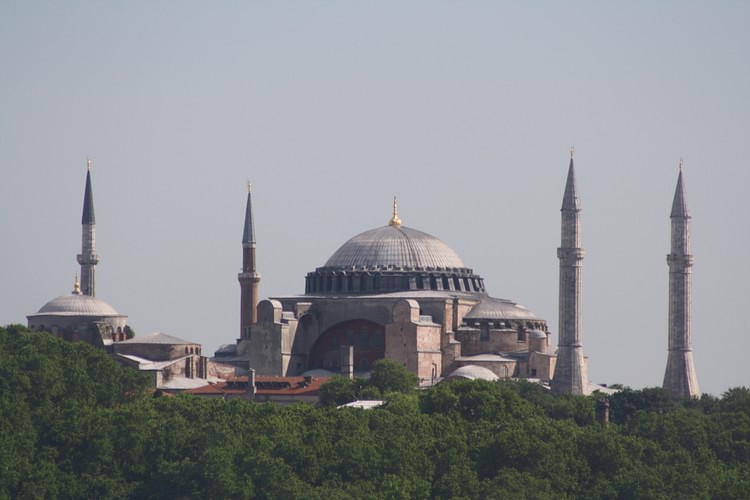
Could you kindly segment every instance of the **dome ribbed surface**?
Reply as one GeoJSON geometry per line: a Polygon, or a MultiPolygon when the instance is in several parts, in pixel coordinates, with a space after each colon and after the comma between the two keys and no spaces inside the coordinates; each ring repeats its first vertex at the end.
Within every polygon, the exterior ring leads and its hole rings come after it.
{"type": "Polygon", "coordinates": [[[71,294],[58,297],[48,302],[35,315],[57,314],[62,315],[101,316],[119,316],[119,314],[112,306],[101,300],[91,296],[76,294],[71,294]]]}
{"type": "Polygon", "coordinates": [[[487,380],[492,381],[500,379],[497,375],[487,368],[485,367],[473,365],[466,365],[457,369],[447,376],[446,378],[463,378],[471,380],[487,380]]]}
{"type": "Polygon", "coordinates": [[[381,227],[364,232],[352,238],[343,245],[329,258],[324,267],[331,268],[464,268],[464,263],[452,249],[439,239],[418,230],[396,225],[381,227]]]}
{"type": "Polygon", "coordinates": [[[474,319],[537,319],[533,313],[521,305],[505,299],[500,299],[487,297],[478,304],[468,313],[464,317],[465,320],[474,319]]]}

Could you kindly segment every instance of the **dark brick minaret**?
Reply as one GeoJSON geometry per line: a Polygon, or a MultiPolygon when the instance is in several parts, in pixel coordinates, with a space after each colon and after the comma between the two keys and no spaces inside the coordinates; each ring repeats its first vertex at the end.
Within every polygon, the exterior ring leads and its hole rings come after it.
{"type": "Polygon", "coordinates": [[[99,257],[96,252],[95,245],[95,217],[93,195],[91,180],[91,159],[87,160],[87,170],[82,217],[82,253],[77,255],[77,260],[80,265],[81,285],[81,291],[83,295],[95,296],[95,267],[99,261],[99,257]]]}
{"type": "Polygon", "coordinates": [[[242,269],[238,276],[241,290],[241,317],[240,321],[241,331],[241,337],[246,338],[249,334],[249,329],[257,320],[257,306],[259,298],[259,285],[261,277],[256,268],[256,245],[252,212],[251,193],[251,184],[248,182],[248,191],[242,245],[243,252],[242,269]]]}
{"type": "Polygon", "coordinates": [[[583,353],[581,313],[581,274],[584,251],[581,247],[580,201],[578,196],[574,169],[573,150],[571,150],[571,157],[561,210],[562,216],[561,245],[558,249],[558,256],[560,263],[559,302],[559,334],[557,360],[551,387],[553,393],[558,394],[569,393],[579,395],[588,394],[588,375],[583,353]]]}
{"type": "Polygon", "coordinates": [[[693,362],[691,320],[691,282],[693,257],[690,253],[690,215],[687,208],[681,161],[680,169],[671,212],[671,252],[666,256],[669,269],[669,316],[668,357],[664,381],[664,387],[675,400],[689,397],[700,397],[700,391],[693,362]]]}

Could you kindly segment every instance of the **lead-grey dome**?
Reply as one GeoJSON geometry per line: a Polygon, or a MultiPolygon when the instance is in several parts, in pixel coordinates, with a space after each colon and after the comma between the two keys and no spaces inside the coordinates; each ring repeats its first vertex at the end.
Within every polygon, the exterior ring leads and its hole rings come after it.
{"type": "Polygon", "coordinates": [[[464,263],[450,247],[437,238],[421,231],[403,226],[389,225],[361,233],[346,242],[329,258],[324,267],[329,268],[350,268],[381,269],[386,268],[437,269],[464,268],[464,263]]]}
{"type": "Polygon", "coordinates": [[[486,380],[493,381],[499,379],[498,375],[487,368],[482,366],[472,365],[467,365],[460,367],[448,375],[445,379],[455,379],[460,378],[472,380],[486,380]]]}
{"type": "Polygon", "coordinates": [[[61,296],[53,299],[40,308],[36,314],[31,316],[43,315],[88,316],[120,316],[120,314],[111,306],[105,302],[92,296],[73,293],[73,294],[61,296]]]}
{"type": "Polygon", "coordinates": [[[444,290],[485,294],[483,279],[469,269],[452,249],[438,238],[418,230],[402,226],[394,210],[394,219],[390,225],[370,230],[353,237],[345,243],[329,258],[325,264],[307,275],[305,294],[369,294],[423,290],[444,290]]]}

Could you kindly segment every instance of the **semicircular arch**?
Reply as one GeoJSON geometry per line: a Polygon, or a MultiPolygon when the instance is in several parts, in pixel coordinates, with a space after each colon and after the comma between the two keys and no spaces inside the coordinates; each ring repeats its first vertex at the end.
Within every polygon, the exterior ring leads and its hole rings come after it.
{"type": "Polygon", "coordinates": [[[318,337],[312,347],[309,358],[308,369],[324,369],[336,372],[341,370],[340,353],[341,346],[353,345],[354,349],[354,371],[368,371],[374,361],[385,357],[385,327],[375,322],[363,319],[356,319],[339,323],[329,328],[318,337]]]}

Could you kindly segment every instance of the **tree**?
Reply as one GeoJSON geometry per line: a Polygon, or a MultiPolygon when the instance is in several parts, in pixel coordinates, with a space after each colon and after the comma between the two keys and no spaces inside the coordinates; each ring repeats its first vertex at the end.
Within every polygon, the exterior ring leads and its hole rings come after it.
{"type": "Polygon", "coordinates": [[[373,363],[368,384],[378,388],[381,394],[385,394],[388,392],[400,392],[404,393],[412,391],[418,385],[418,380],[417,376],[406,369],[406,368],[396,361],[384,358],[376,361],[373,363]]]}
{"type": "Polygon", "coordinates": [[[337,406],[357,400],[357,393],[355,384],[353,380],[342,376],[334,376],[327,382],[320,386],[319,402],[321,406],[337,406]]]}

